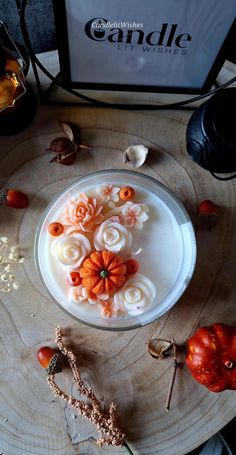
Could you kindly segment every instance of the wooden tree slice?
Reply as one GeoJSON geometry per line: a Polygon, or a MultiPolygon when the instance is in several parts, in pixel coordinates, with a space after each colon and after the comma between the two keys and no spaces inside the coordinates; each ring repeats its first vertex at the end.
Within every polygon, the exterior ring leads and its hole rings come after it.
{"type": "MultiPolygon", "coordinates": [[[[170,411],[166,412],[165,403],[172,372],[171,358],[164,361],[154,360],[147,352],[147,341],[154,336],[167,339],[174,337],[177,343],[183,344],[198,326],[221,322],[235,325],[236,279],[235,182],[218,182],[205,171],[189,160],[185,145],[185,130],[190,114],[162,113],[154,116],[120,111],[65,107],[61,108],[41,108],[33,125],[24,132],[11,138],[1,138],[0,159],[0,179],[6,179],[8,187],[16,188],[28,194],[30,201],[29,209],[16,211],[5,206],[0,206],[0,236],[7,236],[12,244],[18,243],[26,262],[15,267],[20,289],[7,294],[0,293],[1,315],[1,337],[0,341],[1,363],[1,451],[9,455],[38,455],[106,454],[127,453],[124,449],[104,447],[100,450],[96,445],[94,427],[78,417],[61,402],[53,397],[46,383],[46,377],[37,362],[35,354],[40,346],[54,344],[54,328],[58,323],[65,328],[68,340],[79,354],[79,364],[83,376],[105,402],[116,401],[120,411],[120,419],[134,454],[145,455],[183,455],[206,440],[235,416],[236,392],[228,391],[218,394],[211,393],[194,381],[185,367],[178,369],[170,411]],[[122,153],[130,144],[143,144],[150,148],[149,159],[139,171],[155,178],[169,187],[181,199],[194,221],[198,202],[211,198],[220,209],[218,223],[211,232],[201,230],[197,232],[198,255],[196,270],[187,291],[171,311],[150,325],[140,329],[121,333],[100,331],[83,325],[72,319],[50,301],[37,276],[34,261],[34,240],[36,227],[43,212],[52,198],[74,179],[97,170],[113,168],[126,168],[122,161],[122,153]],[[52,139],[62,134],[57,120],[70,121],[80,124],[83,143],[92,145],[91,151],[84,150],[79,153],[75,164],[68,167],[49,162],[52,156],[46,151],[52,139]]],[[[75,392],[70,374],[63,371],[60,381],[69,393],[75,392]]]]}

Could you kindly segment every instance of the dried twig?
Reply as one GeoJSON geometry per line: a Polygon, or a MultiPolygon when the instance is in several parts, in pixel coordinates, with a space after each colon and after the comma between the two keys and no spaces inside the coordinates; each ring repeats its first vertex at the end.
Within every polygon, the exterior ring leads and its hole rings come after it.
{"type": "Polygon", "coordinates": [[[176,343],[174,339],[171,340],[171,341],[173,348],[173,366],[174,368],[171,380],[169,387],[166,403],[166,409],[168,412],[170,408],[170,404],[173,390],[174,384],[175,379],[178,365],[177,358],[177,350],[176,343]]]}
{"type": "Polygon", "coordinates": [[[73,374],[74,381],[80,394],[88,398],[89,402],[86,402],[75,398],[74,396],[68,395],[55,383],[55,374],[48,375],[47,380],[50,387],[54,395],[66,401],[70,406],[76,410],[79,415],[86,418],[96,425],[100,433],[100,437],[97,441],[97,445],[101,446],[104,444],[118,446],[124,445],[125,435],[118,426],[116,405],[112,402],[109,407],[109,410],[104,409],[102,404],[96,396],[93,389],[86,386],[81,378],[80,374],[77,367],[76,358],[75,354],[70,350],[64,347],[62,340],[62,329],[59,325],[56,329],[56,334],[55,341],[60,351],[67,359],[73,374]]]}
{"type": "Polygon", "coordinates": [[[129,446],[127,442],[125,440],[123,445],[127,451],[130,455],[134,455],[129,446]]]}
{"type": "Polygon", "coordinates": [[[173,359],[173,364],[174,368],[168,391],[166,403],[166,410],[169,411],[170,405],[174,384],[177,368],[179,365],[177,361],[177,347],[176,343],[174,339],[169,340],[156,338],[148,341],[148,351],[151,356],[156,359],[161,360],[165,359],[171,355],[173,359]]]}

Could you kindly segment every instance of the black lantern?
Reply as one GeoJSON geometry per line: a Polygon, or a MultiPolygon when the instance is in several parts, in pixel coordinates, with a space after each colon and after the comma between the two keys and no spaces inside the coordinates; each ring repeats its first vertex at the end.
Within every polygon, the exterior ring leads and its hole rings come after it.
{"type": "Polygon", "coordinates": [[[192,115],[189,122],[186,135],[187,147],[188,152],[191,158],[202,167],[210,171],[216,177],[221,180],[227,180],[230,178],[224,176],[220,177],[215,175],[215,173],[223,174],[235,172],[236,170],[236,88],[228,88],[217,93],[199,107],[192,115]]]}
{"type": "Polygon", "coordinates": [[[29,61],[28,56],[23,46],[16,44],[11,38],[4,23],[0,19],[0,135],[10,135],[19,133],[27,127],[32,121],[36,112],[36,98],[33,92],[26,84],[26,77],[29,65],[29,61]]]}

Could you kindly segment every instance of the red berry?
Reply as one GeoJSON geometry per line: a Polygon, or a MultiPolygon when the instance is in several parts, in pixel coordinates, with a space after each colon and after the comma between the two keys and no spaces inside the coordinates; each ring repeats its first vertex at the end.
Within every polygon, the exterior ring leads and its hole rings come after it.
{"type": "Polygon", "coordinates": [[[67,283],[71,286],[78,286],[80,285],[82,280],[80,275],[79,272],[75,272],[76,271],[72,272],[69,272],[68,276],[67,277],[67,283]]]}
{"type": "Polygon", "coordinates": [[[49,224],[48,229],[49,233],[53,236],[60,236],[64,231],[64,227],[61,223],[57,222],[51,222],[53,223],[49,224]]]}
{"type": "Polygon", "coordinates": [[[55,349],[45,346],[39,349],[37,353],[37,357],[40,364],[43,368],[47,368],[52,358],[57,352],[55,349]]]}
{"type": "Polygon", "coordinates": [[[198,215],[201,214],[205,213],[206,214],[217,214],[217,208],[215,204],[211,201],[209,200],[205,200],[201,202],[198,207],[198,215]]]}
{"type": "Polygon", "coordinates": [[[22,209],[28,206],[28,197],[23,193],[19,191],[15,190],[7,190],[6,199],[6,204],[10,207],[22,209]]]}
{"type": "Polygon", "coordinates": [[[138,272],[140,266],[138,262],[137,261],[133,259],[128,259],[130,260],[127,260],[125,264],[127,268],[127,273],[126,271],[127,275],[129,275],[134,274],[138,272]]]}

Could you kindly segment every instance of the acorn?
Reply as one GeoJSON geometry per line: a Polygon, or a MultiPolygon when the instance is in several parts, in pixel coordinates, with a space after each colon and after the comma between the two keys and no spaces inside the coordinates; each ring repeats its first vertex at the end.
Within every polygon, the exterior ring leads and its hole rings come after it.
{"type": "Polygon", "coordinates": [[[199,204],[197,212],[197,217],[196,221],[197,227],[210,230],[210,229],[216,225],[218,217],[218,210],[215,204],[210,200],[204,200],[199,204]]]}
{"type": "Polygon", "coordinates": [[[28,196],[23,193],[19,191],[12,189],[8,189],[2,188],[4,189],[0,189],[0,205],[5,204],[10,207],[15,208],[22,209],[27,207],[29,203],[28,196]]]}
{"type": "Polygon", "coordinates": [[[64,358],[63,354],[59,351],[55,349],[51,348],[47,346],[43,346],[38,350],[37,354],[37,358],[40,364],[45,370],[47,374],[52,375],[61,372],[63,368],[64,364],[64,358]]]}

